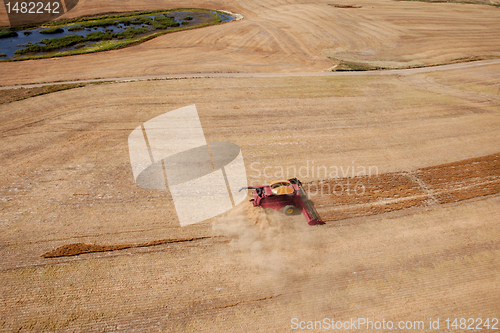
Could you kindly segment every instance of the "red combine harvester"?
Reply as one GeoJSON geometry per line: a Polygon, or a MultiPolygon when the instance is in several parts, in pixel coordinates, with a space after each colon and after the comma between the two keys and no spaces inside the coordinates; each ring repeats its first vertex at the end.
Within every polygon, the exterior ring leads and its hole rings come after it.
{"type": "Polygon", "coordinates": [[[269,186],[255,186],[242,188],[240,191],[244,189],[251,189],[255,190],[253,196],[252,202],[255,207],[262,207],[267,213],[272,209],[283,212],[286,215],[295,215],[299,209],[306,218],[309,225],[325,224],[323,223],[314,207],[312,201],[308,199],[300,181],[295,178],[287,180],[272,181],[269,186]]]}

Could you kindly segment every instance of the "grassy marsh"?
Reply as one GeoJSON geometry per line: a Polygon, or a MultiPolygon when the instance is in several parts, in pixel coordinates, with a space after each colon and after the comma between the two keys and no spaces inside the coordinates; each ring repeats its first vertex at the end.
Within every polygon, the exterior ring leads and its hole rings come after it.
{"type": "Polygon", "coordinates": [[[81,18],[48,23],[39,26],[19,27],[11,28],[7,31],[0,31],[0,37],[16,37],[18,31],[25,29],[24,33],[30,30],[44,28],[38,32],[46,34],[55,34],[67,31],[75,34],[59,37],[43,39],[36,43],[27,43],[20,46],[24,48],[17,49],[11,59],[1,60],[0,61],[10,61],[45,58],[96,52],[121,48],[146,41],[166,33],[202,27],[222,23],[223,21],[220,16],[221,12],[202,9],[177,9],[173,10],[161,10],[144,12],[81,18]],[[118,32],[113,30],[118,28],[118,32]]]}

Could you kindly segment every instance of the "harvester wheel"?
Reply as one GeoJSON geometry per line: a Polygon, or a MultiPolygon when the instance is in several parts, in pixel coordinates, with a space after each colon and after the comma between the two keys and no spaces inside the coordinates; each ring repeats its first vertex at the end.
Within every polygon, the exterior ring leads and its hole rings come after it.
{"type": "Polygon", "coordinates": [[[264,210],[265,214],[269,214],[272,213],[273,209],[268,207],[269,208],[265,208],[264,210]]]}
{"type": "Polygon", "coordinates": [[[289,216],[294,214],[295,210],[295,206],[291,205],[288,205],[284,207],[283,211],[285,215],[289,216]]]}

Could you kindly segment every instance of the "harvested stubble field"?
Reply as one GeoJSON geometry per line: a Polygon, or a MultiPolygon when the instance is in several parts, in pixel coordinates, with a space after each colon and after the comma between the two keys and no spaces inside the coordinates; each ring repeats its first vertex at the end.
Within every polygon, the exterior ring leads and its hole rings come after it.
{"type": "MultiPolygon", "coordinates": [[[[292,317],[309,318],[364,316],[394,320],[460,316],[498,316],[498,230],[499,207],[498,187],[499,97],[492,85],[498,78],[498,64],[412,75],[255,78],[212,78],[89,85],[1,105],[2,157],[2,283],[4,329],[49,330],[99,330],[152,329],[190,331],[233,330],[287,331],[292,317]],[[196,102],[208,141],[232,141],[242,147],[251,184],[262,184],[274,176],[263,174],[263,167],[293,166],[298,170],[309,161],[330,167],[377,166],[379,174],[366,184],[367,194],[352,201],[347,197],[313,197],[321,212],[328,221],[324,227],[308,227],[301,215],[285,220],[280,216],[263,216],[245,204],[226,215],[203,224],[179,228],[169,193],[139,189],[132,180],[126,137],[140,123],[186,104],[196,102]],[[41,256],[59,247],[78,243],[85,250],[119,250],[48,259],[41,256]],[[389,197],[399,194],[406,205],[395,207],[389,197]],[[174,240],[207,237],[183,242],[174,240]],[[384,208],[372,214],[371,207],[384,208]]],[[[319,180],[305,174],[304,181],[313,182],[319,180]]]]}
{"type": "MultiPolygon", "coordinates": [[[[334,64],[322,53],[333,47],[369,62],[373,60],[429,64],[470,56],[496,55],[500,28],[493,6],[384,1],[355,3],[362,8],[337,8],[325,2],[306,4],[290,1],[212,1],[202,4],[190,1],[152,3],[120,1],[122,10],[142,10],[172,7],[206,7],[243,13],[245,20],[164,37],[124,50],[68,58],[0,64],[1,85],[154,74],[240,71],[256,77],[228,77],[112,83],[80,87],[0,104],[0,205],[0,258],[0,331],[220,331],[261,332],[290,331],[292,318],[307,320],[366,318],[389,321],[424,321],[427,330],[430,318],[441,318],[441,330],[446,332],[445,318],[499,318],[500,264],[499,146],[500,138],[500,64],[496,61],[436,71],[356,73],[313,76],[334,64]],[[126,139],[132,130],[151,118],[190,104],[196,104],[208,142],[233,142],[241,147],[251,185],[269,182],[283,167],[298,170],[305,166],[366,169],[376,167],[373,177],[326,177],[325,183],[362,182],[367,192],[360,196],[338,195],[312,196],[327,225],[310,228],[302,216],[265,215],[246,202],[224,215],[200,224],[180,228],[169,192],[146,190],[134,185],[126,139]],[[315,72],[298,76],[260,77],[252,72],[315,72]]],[[[92,14],[113,11],[118,1],[84,1],[70,15],[92,14]]],[[[313,188],[321,179],[309,172],[298,177],[313,188]]],[[[7,92],[9,100],[26,93],[7,92]]]]}

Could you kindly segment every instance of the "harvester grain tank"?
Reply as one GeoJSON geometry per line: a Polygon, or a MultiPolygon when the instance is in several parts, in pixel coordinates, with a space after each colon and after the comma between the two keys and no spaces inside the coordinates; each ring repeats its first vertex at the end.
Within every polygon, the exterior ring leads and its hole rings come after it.
{"type": "Polygon", "coordinates": [[[261,207],[267,212],[273,209],[282,212],[286,215],[293,215],[300,210],[305,217],[309,225],[325,224],[323,223],[314,207],[312,200],[308,199],[301,182],[296,178],[292,178],[288,180],[279,180],[271,182],[269,185],[247,187],[240,189],[253,189],[254,191],[251,201],[255,207],[261,207]]]}

